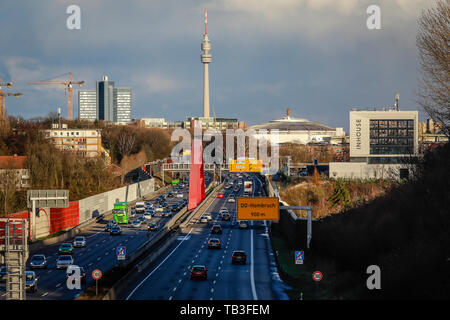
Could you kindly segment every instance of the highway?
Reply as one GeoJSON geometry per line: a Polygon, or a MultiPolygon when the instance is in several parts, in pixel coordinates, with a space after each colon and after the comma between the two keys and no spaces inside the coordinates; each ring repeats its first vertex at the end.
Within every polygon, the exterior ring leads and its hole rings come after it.
{"type": "MultiPolygon", "coordinates": [[[[232,189],[224,189],[224,197],[215,199],[206,212],[212,212],[212,221],[207,224],[196,223],[189,226],[183,234],[153,263],[146,269],[141,272],[141,276],[131,283],[121,298],[128,300],[257,300],[270,300],[277,299],[272,289],[267,241],[268,233],[264,222],[254,222],[249,224],[249,229],[239,229],[236,220],[236,203],[227,202],[229,195],[234,193],[232,189]],[[208,272],[208,280],[190,280],[190,270],[193,265],[206,265],[208,272]],[[247,265],[232,265],[231,258],[233,250],[244,250],[247,254],[247,265]],[[222,245],[221,249],[208,249],[207,243],[210,237],[220,238],[222,245]],[[226,207],[231,215],[231,221],[221,221],[218,212],[222,207],[226,207]],[[210,234],[210,229],[213,223],[222,224],[223,234],[210,234]]],[[[257,175],[251,174],[253,182],[253,194],[261,192],[261,196],[265,196],[261,181],[257,175]]],[[[243,186],[237,193],[235,197],[243,195],[243,186]]]]}
{"type": "MultiPolygon", "coordinates": [[[[81,285],[81,289],[68,289],[66,283],[66,269],[56,269],[56,262],[58,255],[58,248],[62,242],[48,246],[44,249],[33,254],[43,254],[47,257],[48,265],[47,269],[34,269],[38,278],[38,290],[34,293],[27,292],[27,300],[70,300],[75,298],[81,294],[86,288],[94,283],[91,274],[93,270],[100,269],[103,273],[109,270],[117,263],[116,250],[117,246],[126,245],[127,255],[137,249],[155,234],[147,231],[147,224],[142,224],[141,228],[136,228],[129,225],[121,225],[122,230],[122,234],[117,236],[110,236],[109,233],[104,231],[105,225],[107,221],[102,221],[92,225],[85,231],[76,236],[86,236],[87,245],[83,248],[74,248],[74,252],[72,256],[74,260],[74,264],[84,268],[86,273],[86,283],[81,285]]],[[[163,227],[171,218],[160,217],[160,212],[155,213],[157,214],[149,221],[155,221],[159,224],[159,228],[163,227]]],[[[0,282],[0,299],[5,299],[5,282],[0,282]]],[[[170,206],[183,198],[172,197],[165,200],[170,206]]],[[[187,198],[189,192],[187,187],[185,187],[178,192],[183,192],[183,196],[187,198]]],[[[205,184],[208,185],[211,181],[211,176],[208,174],[205,179],[205,184]]],[[[27,264],[27,270],[31,270],[29,265],[32,254],[30,254],[27,264]]],[[[63,242],[69,242],[73,243],[73,239],[69,239],[63,242]]],[[[145,201],[152,200],[146,197],[145,201]]],[[[130,222],[134,218],[129,218],[130,222]]],[[[171,186],[168,191],[172,190],[171,186]]]]}

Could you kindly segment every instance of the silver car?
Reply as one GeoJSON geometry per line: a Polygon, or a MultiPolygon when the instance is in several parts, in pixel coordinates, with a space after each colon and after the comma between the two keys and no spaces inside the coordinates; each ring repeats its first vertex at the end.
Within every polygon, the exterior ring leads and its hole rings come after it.
{"type": "Polygon", "coordinates": [[[73,244],[74,247],[85,247],[86,245],[86,241],[84,236],[79,236],[75,237],[73,244]]]}
{"type": "Polygon", "coordinates": [[[40,268],[47,268],[47,261],[45,255],[41,254],[36,254],[31,257],[30,265],[31,269],[40,268]]]}
{"type": "Polygon", "coordinates": [[[62,255],[58,257],[56,265],[57,265],[57,269],[64,269],[68,267],[68,266],[73,264],[74,262],[74,261],[71,255],[62,255]]]}

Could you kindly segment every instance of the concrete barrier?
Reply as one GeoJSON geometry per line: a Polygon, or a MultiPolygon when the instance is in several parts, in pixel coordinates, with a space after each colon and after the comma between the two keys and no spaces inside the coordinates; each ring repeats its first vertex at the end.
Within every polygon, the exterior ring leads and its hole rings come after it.
{"type": "Polygon", "coordinates": [[[139,276],[141,271],[145,269],[148,265],[155,261],[177,238],[179,235],[178,231],[172,234],[167,240],[163,242],[161,246],[149,254],[144,260],[137,264],[123,277],[117,282],[114,285],[106,294],[102,299],[105,300],[115,300],[121,297],[125,289],[139,276]]]}

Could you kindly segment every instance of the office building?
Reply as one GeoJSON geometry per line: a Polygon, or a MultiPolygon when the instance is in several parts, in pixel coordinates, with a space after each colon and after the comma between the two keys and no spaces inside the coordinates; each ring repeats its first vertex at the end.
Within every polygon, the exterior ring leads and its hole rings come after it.
{"type": "Polygon", "coordinates": [[[97,102],[97,94],[96,90],[79,90],[78,93],[78,99],[79,103],[78,114],[80,119],[84,119],[90,121],[94,121],[98,119],[97,102]]]}
{"type": "Polygon", "coordinates": [[[117,123],[127,123],[131,122],[132,103],[131,100],[131,88],[115,88],[114,81],[110,81],[107,76],[103,76],[101,81],[96,82],[96,90],[87,90],[79,91],[79,118],[91,121],[100,120],[117,123]]]}

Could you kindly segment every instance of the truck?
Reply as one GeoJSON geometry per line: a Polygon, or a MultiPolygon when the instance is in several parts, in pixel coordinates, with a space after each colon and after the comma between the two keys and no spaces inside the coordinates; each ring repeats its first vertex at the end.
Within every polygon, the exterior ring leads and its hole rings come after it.
{"type": "Polygon", "coordinates": [[[128,217],[129,211],[128,213],[129,207],[127,202],[118,202],[114,204],[113,215],[114,213],[114,221],[116,221],[118,223],[128,223],[128,217]]]}
{"type": "Polygon", "coordinates": [[[138,213],[144,213],[146,209],[145,204],[145,202],[143,201],[138,201],[137,203],[136,201],[135,208],[135,212],[138,213]]]}
{"type": "Polygon", "coordinates": [[[252,181],[244,181],[244,195],[248,195],[247,196],[252,194],[253,189],[252,188],[252,181]]]}

